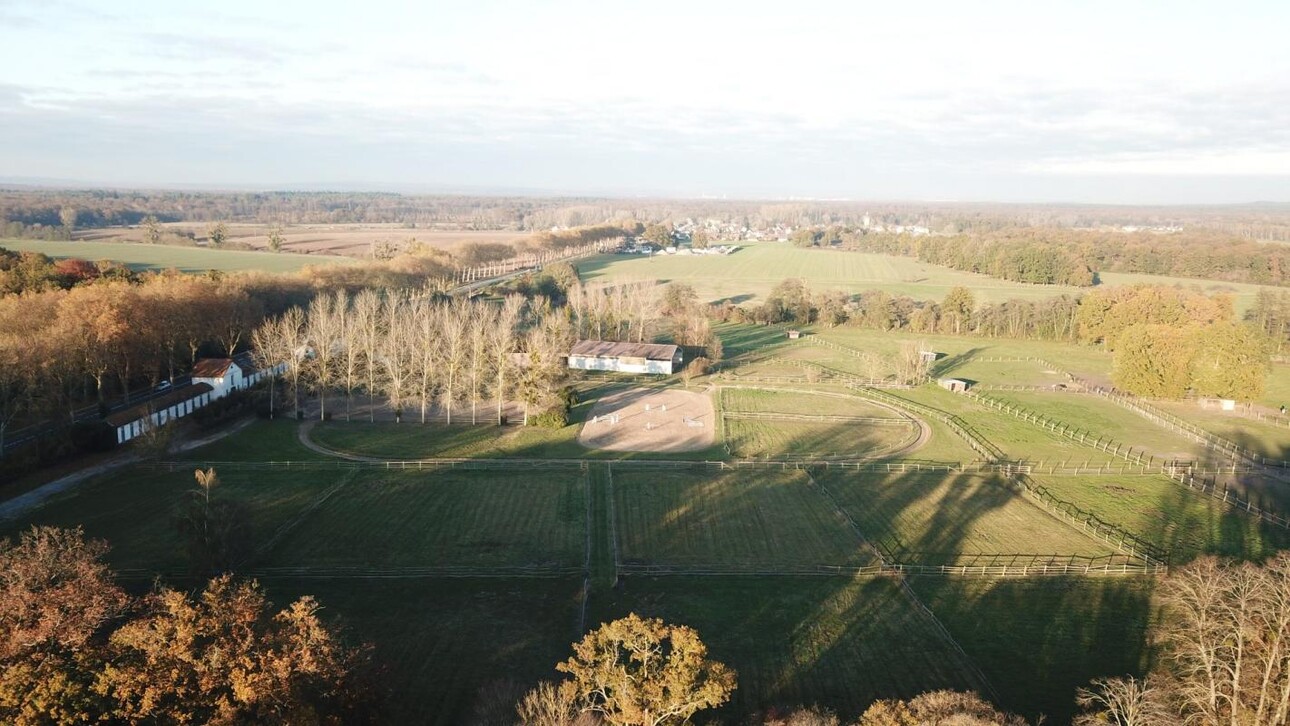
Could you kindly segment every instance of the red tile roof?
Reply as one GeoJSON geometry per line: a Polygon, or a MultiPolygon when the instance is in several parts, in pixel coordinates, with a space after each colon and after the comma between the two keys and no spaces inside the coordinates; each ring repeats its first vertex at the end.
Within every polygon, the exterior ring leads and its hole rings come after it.
{"type": "Polygon", "coordinates": [[[220,378],[224,376],[234,361],[228,358],[207,358],[198,360],[193,367],[191,376],[195,379],[198,378],[220,378]]]}

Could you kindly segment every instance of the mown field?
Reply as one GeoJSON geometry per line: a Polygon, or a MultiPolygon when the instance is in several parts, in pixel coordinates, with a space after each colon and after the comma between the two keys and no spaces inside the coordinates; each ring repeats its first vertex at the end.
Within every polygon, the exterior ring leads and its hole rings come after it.
{"type": "MultiPolygon", "coordinates": [[[[1290,548],[1290,529],[1263,522],[1239,512],[1220,501],[1191,490],[1163,475],[1105,476],[1039,476],[1031,477],[1059,499],[1070,503],[1108,523],[1134,534],[1161,549],[1173,564],[1185,563],[1202,554],[1217,554],[1248,559],[1262,559],[1281,549],[1290,548]]],[[[1279,497],[1265,497],[1262,505],[1276,510],[1279,497]]]]}
{"type": "Polygon", "coordinates": [[[985,391],[988,397],[1011,404],[1061,422],[1107,437],[1138,450],[1145,450],[1158,458],[1201,461],[1207,458],[1204,447],[1184,435],[1175,433],[1104,398],[1079,393],[1013,391],[985,391]]]}
{"type": "Polygon", "coordinates": [[[899,418],[899,414],[889,409],[857,396],[790,388],[745,388],[722,386],[720,390],[721,408],[723,412],[745,412],[885,418],[899,418]]]}
{"type": "Polygon", "coordinates": [[[710,656],[727,663],[738,672],[739,684],[729,705],[713,713],[725,724],[748,724],[751,714],[815,703],[835,709],[843,718],[854,719],[877,697],[910,696],[931,688],[972,689],[976,687],[950,646],[913,609],[891,580],[867,578],[763,577],[699,577],[627,578],[605,598],[592,601],[590,621],[600,622],[633,612],[693,626],[710,647],[710,656]]]}
{"type": "Polygon", "coordinates": [[[418,471],[374,470],[346,473],[350,478],[309,517],[308,525],[291,532],[262,564],[271,566],[393,568],[581,567],[585,558],[586,520],[586,479],[577,469],[529,472],[518,478],[513,472],[450,470],[418,471]]]}
{"type": "Polygon", "coordinates": [[[161,270],[174,268],[183,272],[200,273],[210,270],[231,271],[255,270],[275,273],[299,271],[303,266],[353,262],[351,258],[323,255],[211,249],[195,247],[84,241],[45,241],[0,239],[0,246],[10,250],[40,252],[56,259],[76,257],[92,261],[111,260],[124,264],[136,270],[161,270]]]}
{"type": "Polygon", "coordinates": [[[1174,415],[1193,425],[1233,442],[1246,449],[1270,458],[1281,460],[1290,459],[1290,426],[1252,419],[1233,412],[1225,412],[1215,409],[1205,409],[1193,402],[1153,402],[1154,406],[1174,415]]]}
{"type": "Polygon", "coordinates": [[[912,587],[988,677],[1003,703],[1034,721],[1043,714],[1049,718],[1045,723],[1068,724],[1075,711],[1075,691],[1095,678],[1141,676],[1153,659],[1147,629],[1159,616],[1150,599],[1155,582],[1149,578],[1038,578],[995,580],[915,577],[912,587]]]}
{"type": "Polygon", "coordinates": [[[916,472],[889,474],[841,472],[835,470],[817,474],[815,479],[832,494],[870,540],[884,544],[903,564],[956,564],[973,555],[1019,554],[1097,557],[1114,553],[1110,546],[1086,536],[1032,504],[1000,478],[965,474],[916,472]]]}
{"type": "MultiPolygon", "coordinates": [[[[577,266],[583,280],[654,279],[666,282],[679,281],[693,286],[701,299],[710,301],[727,300],[737,303],[763,300],[774,286],[786,278],[804,278],[813,290],[857,293],[868,290],[883,290],[895,295],[907,295],[922,300],[940,300],[955,286],[970,287],[979,301],[997,302],[1013,298],[1032,299],[1077,293],[1088,288],[1024,284],[923,263],[912,258],[833,250],[811,250],[796,248],[787,243],[769,242],[744,244],[734,254],[706,256],[658,255],[648,257],[633,255],[600,255],[579,262],[577,266]]],[[[1253,285],[1124,273],[1103,273],[1100,279],[1105,286],[1140,284],[1179,285],[1199,288],[1208,292],[1230,292],[1235,295],[1239,312],[1249,308],[1260,286],[1253,285]]]]}
{"type": "Polygon", "coordinates": [[[952,393],[934,384],[927,384],[914,389],[892,391],[897,397],[920,403],[957,416],[987,440],[1000,448],[1009,459],[1051,463],[1123,463],[1122,459],[1117,458],[1111,454],[1043,429],[1003,411],[987,407],[959,394],[952,393]]]}
{"type": "Polygon", "coordinates": [[[876,564],[874,553],[860,540],[826,498],[812,486],[803,471],[636,470],[618,467],[613,470],[614,507],[622,562],[629,564],[731,568],[753,570],[808,569],[817,565],[860,566],[876,564]]]}

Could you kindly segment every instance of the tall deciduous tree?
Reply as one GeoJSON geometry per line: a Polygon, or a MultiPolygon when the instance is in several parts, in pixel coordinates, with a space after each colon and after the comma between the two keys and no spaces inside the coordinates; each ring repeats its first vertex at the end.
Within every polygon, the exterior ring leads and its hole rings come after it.
{"type": "Polygon", "coordinates": [[[211,581],[195,600],[176,590],[162,589],[146,599],[147,614],[118,628],[110,637],[112,658],[100,677],[100,688],[114,700],[116,717],[127,722],[178,723],[307,723],[340,724],[366,720],[365,699],[354,681],[364,668],[365,652],[345,648],[319,620],[317,602],[307,596],[275,614],[256,582],[238,583],[226,575],[211,581]]]}
{"type": "Polygon", "coordinates": [[[693,629],[631,614],[625,618],[605,624],[574,645],[574,655],[556,669],[569,675],[584,709],[600,713],[608,723],[618,726],[662,726],[683,723],[698,711],[725,703],[736,686],[736,673],[722,663],[709,659],[706,646],[693,629]]]}
{"type": "Polygon", "coordinates": [[[956,334],[960,334],[966,329],[970,322],[975,308],[975,297],[968,288],[959,286],[951,289],[946,295],[940,306],[940,317],[942,322],[956,334]]]}
{"type": "Polygon", "coordinates": [[[103,667],[99,647],[105,628],[126,609],[128,597],[115,583],[103,560],[108,548],[105,542],[85,539],[81,531],[37,526],[21,534],[16,542],[0,541],[0,720],[12,724],[87,723],[96,721],[109,709],[94,687],[94,675],[103,667]]]}

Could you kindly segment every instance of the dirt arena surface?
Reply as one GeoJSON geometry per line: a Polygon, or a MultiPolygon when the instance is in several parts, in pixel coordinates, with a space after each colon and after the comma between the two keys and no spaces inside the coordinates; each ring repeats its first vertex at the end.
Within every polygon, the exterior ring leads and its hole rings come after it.
{"type": "Polygon", "coordinates": [[[706,448],[714,444],[716,423],[712,398],[707,394],[671,388],[661,389],[632,389],[600,398],[592,410],[578,436],[578,442],[585,447],[618,451],[681,452],[706,448]]]}

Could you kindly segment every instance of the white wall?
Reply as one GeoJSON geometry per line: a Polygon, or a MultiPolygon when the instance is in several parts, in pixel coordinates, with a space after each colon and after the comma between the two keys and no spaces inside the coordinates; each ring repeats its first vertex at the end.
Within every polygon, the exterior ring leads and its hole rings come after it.
{"type": "Polygon", "coordinates": [[[633,363],[627,363],[615,358],[602,358],[590,356],[568,356],[568,366],[573,369],[609,371],[629,373],[656,374],[670,374],[674,372],[672,361],[664,361],[646,360],[643,364],[633,363]]]}

